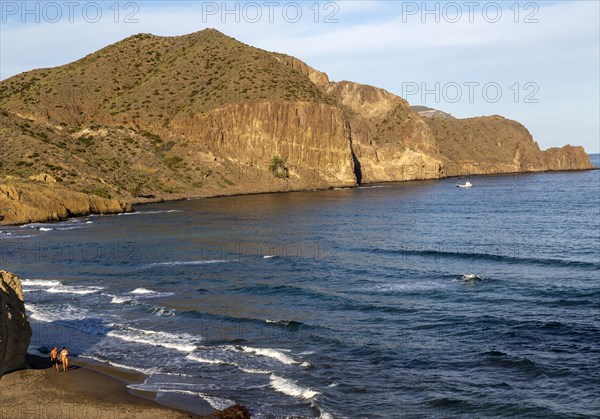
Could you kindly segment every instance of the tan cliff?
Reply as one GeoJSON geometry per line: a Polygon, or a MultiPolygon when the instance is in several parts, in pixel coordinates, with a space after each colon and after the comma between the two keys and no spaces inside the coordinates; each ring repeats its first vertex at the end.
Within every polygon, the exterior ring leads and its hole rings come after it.
{"type": "Polygon", "coordinates": [[[0,377],[4,374],[23,366],[26,352],[31,338],[32,332],[25,313],[23,294],[21,286],[21,281],[14,274],[0,269],[0,377]]]}
{"type": "Polygon", "coordinates": [[[590,169],[590,163],[583,149],[570,147],[542,152],[522,124],[499,117],[461,119],[423,117],[401,98],[381,88],[346,81],[332,82],[327,75],[290,56],[254,48],[211,29],[183,36],[163,37],[146,34],[135,35],[62,67],[30,71],[0,82],[0,219],[0,223],[52,220],[88,212],[118,212],[128,209],[127,204],[157,200],[336,187],[367,183],[441,178],[461,174],[590,169]]]}
{"type": "Polygon", "coordinates": [[[497,116],[463,119],[445,118],[424,118],[438,141],[440,153],[448,159],[445,165],[446,175],[509,173],[518,172],[532,172],[592,169],[593,167],[583,147],[566,146],[561,149],[550,149],[543,152],[523,124],[497,116]]]}
{"type": "Polygon", "coordinates": [[[0,224],[20,224],[38,221],[56,221],[63,220],[71,216],[80,216],[90,214],[104,214],[124,212],[131,210],[131,205],[115,199],[108,199],[93,195],[75,192],[65,188],[34,183],[15,182],[10,180],[6,183],[0,184],[0,224]]]}
{"type": "Polygon", "coordinates": [[[348,131],[343,114],[339,108],[322,103],[272,101],[270,102],[233,104],[213,111],[192,116],[179,116],[172,121],[169,129],[178,136],[188,139],[192,148],[199,149],[204,148],[213,155],[219,155],[239,164],[249,166],[254,164],[265,169],[273,157],[280,156],[294,172],[290,174],[295,180],[310,179],[311,183],[327,185],[348,186],[355,184],[354,169],[348,131]]]}

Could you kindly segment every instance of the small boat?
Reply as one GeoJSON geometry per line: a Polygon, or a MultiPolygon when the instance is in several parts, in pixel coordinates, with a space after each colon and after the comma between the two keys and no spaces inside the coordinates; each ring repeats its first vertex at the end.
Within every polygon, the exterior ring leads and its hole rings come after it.
{"type": "Polygon", "coordinates": [[[457,187],[462,188],[468,188],[472,187],[472,185],[470,181],[468,181],[463,185],[456,185],[457,187]]]}

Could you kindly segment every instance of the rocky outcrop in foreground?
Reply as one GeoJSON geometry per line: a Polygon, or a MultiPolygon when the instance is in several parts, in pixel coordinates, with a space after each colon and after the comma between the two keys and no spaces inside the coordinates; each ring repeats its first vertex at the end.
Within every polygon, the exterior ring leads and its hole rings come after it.
{"type": "Polygon", "coordinates": [[[25,311],[21,282],[16,276],[9,272],[0,270],[0,376],[22,366],[24,362],[24,358],[31,338],[32,331],[26,316],[25,311]]]}

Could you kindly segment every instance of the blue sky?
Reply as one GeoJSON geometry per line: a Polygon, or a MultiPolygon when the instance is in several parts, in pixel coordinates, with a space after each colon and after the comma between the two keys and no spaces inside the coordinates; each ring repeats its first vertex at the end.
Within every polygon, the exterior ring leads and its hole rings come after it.
{"type": "Polygon", "coordinates": [[[600,1],[454,1],[425,2],[419,1],[328,1],[182,2],[74,1],[26,2],[1,0],[0,5],[0,78],[4,79],[22,71],[65,64],[130,35],[142,32],[168,36],[185,34],[212,27],[253,46],[294,55],[327,74],[335,81],[350,80],[377,86],[404,97],[412,104],[422,104],[449,112],[460,118],[498,114],[525,124],[542,148],[571,144],[583,145],[590,154],[600,152],[600,1]]]}

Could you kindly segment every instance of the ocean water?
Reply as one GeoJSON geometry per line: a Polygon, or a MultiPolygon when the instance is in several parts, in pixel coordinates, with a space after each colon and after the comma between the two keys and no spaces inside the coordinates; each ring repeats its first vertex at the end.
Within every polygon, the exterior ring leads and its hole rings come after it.
{"type": "Polygon", "coordinates": [[[138,207],[135,214],[93,217],[0,229],[0,266],[19,274],[24,279],[26,305],[34,331],[32,348],[67,345],[73,354],[148,373],[148,380],[130,388],[157,391],[160,401],[176,400],[199,413],[237,403],[245,404],[256,418],[525,417],[600,417],[600,171],[472,177],[473,189],[456,188],[468,178],[380,185],[325,191],[235,197],[165,203],[138,207]]]}

